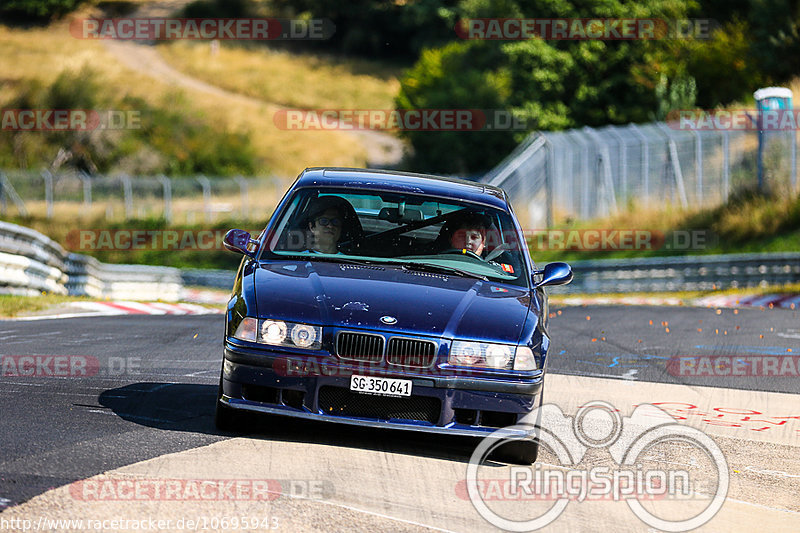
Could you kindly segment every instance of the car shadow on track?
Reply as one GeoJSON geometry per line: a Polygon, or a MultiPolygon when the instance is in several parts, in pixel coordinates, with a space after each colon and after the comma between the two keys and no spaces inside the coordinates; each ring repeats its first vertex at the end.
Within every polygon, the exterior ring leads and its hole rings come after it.
{"type": "Polygon", "coordinates": [[[340,424],[294,419],[280,416],[248,415],[243,418],[241,433],[235,434],[218,430],[214,425],[213,417],[218,385],[174,383],[141,382],[104,391],[98,398],[100,405],[111,410],[123,420],[146,426],[165,430],[190,432],[224,436],[238,436],[275,441],[316,443],[325,446],[338,446],[443,459],[466,463],[479,440],[472,438],[424,434],[398,430],[365,428],[340,424]]]}

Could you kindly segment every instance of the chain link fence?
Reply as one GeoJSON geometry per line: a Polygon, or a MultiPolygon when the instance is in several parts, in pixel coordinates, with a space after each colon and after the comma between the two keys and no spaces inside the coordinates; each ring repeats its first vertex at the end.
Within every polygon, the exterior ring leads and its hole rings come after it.
{"type": "Polygon", "coordinates": [[[181,177],[109,175],[89,175],[75,171],[52,173],[48,171],[0,171],[0,216],[44,216],[51,219],[57,215],[91,216],[111,220],[162,218],[169,223],[187,224],[210,223],[220,219],[262,220],[268,217],[285,191],[286,183],[279,179],[270,177],[250,178],[239,177],[225,178],[211,178],[203,176],[181,177]]]}
{"type": "MultiPolygon", "coordinates": [[[[535,132],[481,181],[506,189],[516,209],[526,216],[531,229],[552,226],[553,220],[598,218],[616,214],[635,205],[653,210],[670,205],[686,208],[713,207],[725,202],[733,192],[743,187],[759,186],[758,169],[759,132],[742,130],[681,130],[677,123],[657,122],[643,125],[611,126],[596,129],[588,127],[560,132],[535,132]]],[[[796,134],[793,130],[764,133],[763,186],[782,193],[796,193],[798,189],[796,153],[796,134]]]]}

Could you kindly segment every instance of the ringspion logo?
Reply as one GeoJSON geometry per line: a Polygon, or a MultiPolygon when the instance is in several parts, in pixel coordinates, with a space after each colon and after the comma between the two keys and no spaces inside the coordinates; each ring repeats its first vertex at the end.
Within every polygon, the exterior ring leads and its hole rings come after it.
{"type": "Polygon", "coordinates": [[[455,484],[456,496],[469,499],[479,514],[493,526],[510,531],[524,532],[540,529],[554,522],[572,501],[622,500],[642,522],[656,529],[675,532],[692,530],[709,522],[724,505],[730,482],[727,461],[719,446],[706,434],[695,428],[678,424],[665,411],[648,404],[637,406],[630,417],[622,417],[617,409],[605,402],[595,401],[583,405],[574,417],[567,417],[558,406],[550,404],[537,408],[527,419],[540,421],[535,425],[519,424],[498,430],[482,440],[471,456],[466,473],[466,480],[455,484]],[[480,469],[498,446],[535,436],[553,454],[556,465],[537,463],[532,466],[514,466],[502,470],[506,477],[498,478],[497,467],[480,469]],[[503,516],[503,507],[489,507],[488,501],[526,501],[527,520],[503,516]],[[594,460],[581,467],[585,454],[591,449],[605,449],[615,466],[598,465],[594,460]],[[664,450],[663,445],[677,447],[683,458],[681,463],[660,461],[652,458],[664,450]],[[699,459],[707,469],[684,469],[681,465],[699,459]],[[665,507],[674,513],[670,518],[663,517],[665,507]]]}

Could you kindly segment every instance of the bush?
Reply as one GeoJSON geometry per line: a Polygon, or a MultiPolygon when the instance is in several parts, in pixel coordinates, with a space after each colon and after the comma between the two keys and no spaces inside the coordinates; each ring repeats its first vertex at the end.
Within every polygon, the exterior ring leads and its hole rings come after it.
{"type": "Polygon", "coordinates": [[[118,171],[130,173],[179,175],[204,174],[219,176],[254,173],[256,165],[255,151],[247,134],[227,131],[207,123],[177,95],[169,95],[162,106],[154,106],[139,98],[112,96],[104,87],[97,73],[85,67],[78,72],[64,71],[49,87],[35,81],[24,84],[15,98],[4,107],[11,109],[63,109],[133,111],[138,113],[140,128],[120,129],[98,129],[91,131],[26,132],[0,131],[0,138],[10,142],[0,142],[0,166],[24,167],[49,167],[58,158],[64,164],[90,173],[118,171]]]}
{"type": "MultiPolygon", "coordinates": [[[[402,78],[400,92],[395,102],[399,109],[504,109],[509,95],[509,78],[503,73],[496,73],[489,68],[501,58],[498,49],[485,43],[472,41],[451,43],[442,49],[424,51],[418,63],[402,78]]],[[[414,167],[436,172],[466,174],[489,168],[516,145],[512,131],[406,131],[401,133],[410,140],[415,150],[411,163],[414,167]]]]}
{"type": "Polygon", "coordinates": [[[27,21],[46,22],[54,18],[60,17],[76,9],[84,0],[4,0],[0,6],[0,15],[4,20],[17,21],[27,21]]]}

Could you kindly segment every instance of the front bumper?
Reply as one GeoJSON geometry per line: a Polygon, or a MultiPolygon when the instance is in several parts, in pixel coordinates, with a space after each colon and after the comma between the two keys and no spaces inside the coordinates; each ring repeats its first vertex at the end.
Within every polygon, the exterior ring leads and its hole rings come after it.
{"type": "Polygon", "coordinates": [[[414,376],[404,372],[384,373],[379,375],[412,380],[412,400],[423,402],[429,411],[428,416],[416,417],[381,415],[369,416],[348,411],[348,405],[332,407],[328,399],[332,394],[339,397],[348,396],[362,405],[386,402],[396,405],[397,400],[387,400],[383,397],[372,397],[349,392],[349,372],[329,372],[324,368],[318,374],[294,376],[275,362],[287,356],[225,343],[221,403],[233,409],[369,427],[402,429],[430,433],[483,437],[502,427],[518,424],[530,426],[530,432],[509,432],[508,437],[529,438],[534,434],[535,420],[530,419],[531,412],[540,405],[540,395],[543,378],[541,374],[531,379],[513,380],[445,375],[414,376]]]}

